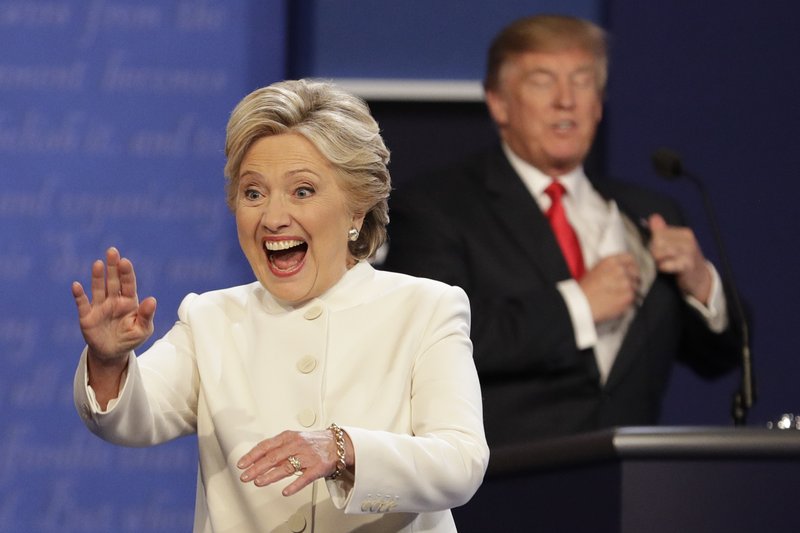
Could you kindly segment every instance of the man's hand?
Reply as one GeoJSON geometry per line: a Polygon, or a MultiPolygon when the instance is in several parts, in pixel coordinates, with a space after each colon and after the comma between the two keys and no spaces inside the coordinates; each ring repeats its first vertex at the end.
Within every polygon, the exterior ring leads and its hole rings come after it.
{"type": "Polygon", "coordinates": [[[635,260],[630,253],[622,253],[603,258],[580,279],[579,284],[589,303],[595,324],[618,318],[632,306],[635,301],[640,282],[640,273],[635,260]]]}
{"type": "Polygon", "coordinates": [[[693,232],[690,228],[674,226],[669,226],[660,214],[654,214],[649,217],[648,222],[652,235],[649,248],[654,260],[658,271],[675,275],[679,287],[684,293],[693,297],[705,305],[710,297],[712,285],[712,276],[705,259],[693,232]]]}

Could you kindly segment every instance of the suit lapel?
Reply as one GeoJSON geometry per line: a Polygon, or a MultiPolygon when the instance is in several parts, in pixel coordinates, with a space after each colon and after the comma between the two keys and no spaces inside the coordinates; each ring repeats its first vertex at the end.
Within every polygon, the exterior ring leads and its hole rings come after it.
{"type": "Polygon", "coordinates": [[[535,200],[511,166],[499,147],[486,159],[486,168],[484,172],[488,203],[492,214],[504,232],[514,239],[534,268],[538,269],[543,278],[553,282],[569,278],[568,268],[548,222],[535,200]]]}

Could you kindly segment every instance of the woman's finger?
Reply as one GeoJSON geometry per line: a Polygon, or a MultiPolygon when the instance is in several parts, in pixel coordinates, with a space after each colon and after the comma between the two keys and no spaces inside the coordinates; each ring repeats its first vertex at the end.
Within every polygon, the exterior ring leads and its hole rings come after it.
{"type": "Polygon", "coordinates": [[[157,302],[155,298],[151,296],[142,301],[139,305],[138,310],[138,315],[141,322],[145,326],[145,329],[150,330],[153,326],[153,321],[157,306],[157,302]]]}
{"type": "Polygon", "coordinates": [[[79,282],[75,281],[72,285],[72,294],[77,307],[79,319],[89,314],[91,310],[91,305],[87,296],[82,286],[79,282]]]}
{"type": "Polygon", "coordinates": [[[252,480],[257,487],[263,487],[283,480],[290,479],[293,481],[282,490],[283,496],[289,496],[301,490],[315,480],[323,476],[317,473],[319,460],[311,456],[307,456],[299,454],[290,454],[285,459],[280,461],[272,468],[257,476],[252,480]],[[313,463],[314,467],[308,467],[305,465],[313,463]]]}
{"type": "Polygon", "coordinates": [[[120,286],[120,293],[123,297],[136,298],[137,296],[137,289],[135,273],[131,261],[126,258],[121,258],[118,265],[117,269],[120,286]]]}
{"type": "Polygon", "coordinates": [[[97,260],[92,264],[91,273],[91,298],[93,303],[100,304],[105,301],[106,297],[105,272],[105,265],[101,260],[97,260]]]}
{"type": "MultiPolygon", "coordinates": [[[[289,475],[294,472],[293,468],[288,461],[288,457],[292,454],[287,451],[278,452],[271,451],[260,456],[255,455],[251,455],[246,459],[240,460],[237,466],[245,469],[240,478],[243,482],[247,482],[257,480],[261,480],[256,484],[261,485],[265,484],[265,476],[269,476],[270,472],[274,470],[278,470],[280,475],[273,480],[281,479],[289,475]],[[248,465],[243,467],[248,461],[250,461],[248,465]],[[281,465],[284,470],[280,471],[281,465]]],[[[271,474],[274,476],[275,472],[271,474]]]]}
{"type": "MultiPolygon", "coordinates": [[[[237,462],[237,466],[241,469],[247,468],[266,455],[278,451],[281,447],[289,444],[297,439],[297,432],[287,430],[271,438],[260,441],[237,462]]],[[[288,452],[281,457],[286,458],[289,454],[288,452]]]]}
{"type": "Polygon", "coordinates": [[[108,297],[114,297],[120,294],[119,264],[120,258],[119,253],[115,247],[111,247],[107,250],[106,257],[106,291],[108,297]]]}
{"type": "Polygon", "coordinates": [[[307,486],[316,479],[321,476],[313,476],[307,475],[304,471],[304,474],[299,476],[287,486],[282,490],[282,496],[290,496],[298,492],[307,486]]]}

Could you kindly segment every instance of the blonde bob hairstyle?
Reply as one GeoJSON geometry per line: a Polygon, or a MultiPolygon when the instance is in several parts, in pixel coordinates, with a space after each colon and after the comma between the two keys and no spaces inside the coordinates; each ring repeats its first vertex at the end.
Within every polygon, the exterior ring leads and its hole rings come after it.
{"type": "Polygon", "coordinates": [[[371,257],[386,240],[388,217],[388,198],[392,187],[388,169],[389,153],[380,134],[379,127],[364,101],[330,83],[304,79],[278,82],[256,90],[242,99],[233,111],[227,125],[225,152],[226,201],[231,210],[235,212],[240,170],[245,154],[255,141],[263,137],[290,133],[303,134],[334,167],[352,213],[365,216],[358,239],[348,243],[351,255],[359,260],[371,257]]]}

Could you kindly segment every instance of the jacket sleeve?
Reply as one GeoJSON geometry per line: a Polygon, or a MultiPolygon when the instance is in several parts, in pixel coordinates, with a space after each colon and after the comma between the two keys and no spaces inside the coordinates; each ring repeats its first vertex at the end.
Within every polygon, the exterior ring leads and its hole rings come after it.
{"type": "Polygon", "coordinates": [[[354,481],[327,481],[335,504],[347,513],[402,512],[424,512],[442,510],[462,505],[469,500],[481,484],[488,463],[489,453],[483,430],[480,387],[472,356],[472,348],[469,336],[469,303],[462,289],[448,287],[442,294],[429,316],[428,325],[413,361],[413,383],[411,393],[412,435],[343,426],[353,442],[356,460],[354,481]]]}
{"type": "MultiPolygon", "coordinates": [[[[723,288],[727,310],[728,324],[724,330],[718,333],[712,331],[707,320],[697,311],[679,291],[673,276],[659,275],[667,280],[675,294],[679,309],[681,328],[680,342],[676,354],[677,359],[688,366],[699,376],[708,379],[723,375],[739,365],[744,340],[742,326],[750,318],[741,315],[734,303],[734,296],[728,279],[722,279],[723,288]]],[[[625,198],[620,202],[638,218],[645,218],[654,213],[660,213],[670,225],[691,227],[681,207],[671,199],[660,196],[639,193],[638,203],[625,198]]],[[[709,251],[703,250],[707,257],[709,251]]]]}
{"type": "MultiPolygon", "coordinates": [[[[196,432],[196,413],[199,382],[189,327],[183,320],[179,320],[167,334],[139,357],[131,351],[126,374],[117,399],[112,401],[106,411],[102,411],[95,400],[87,379],[86,348],[82,354],[75,376],[73,389],[75,406],[84,423],[93,433],[112,443],[129,446],[147,446],[161,443],[196,432]]],[[[186,309],[195,295],[188,295],[181,305],[178,316],[185,317],[186,309]]]]}

